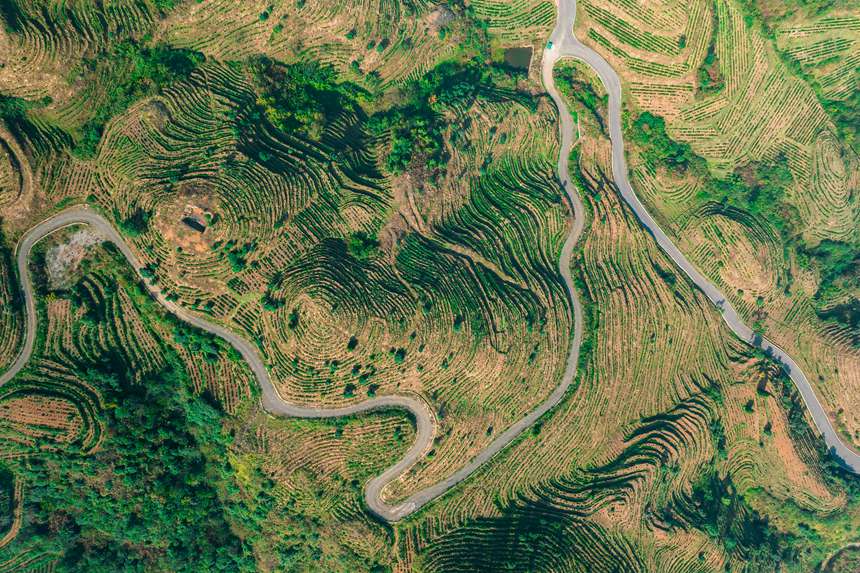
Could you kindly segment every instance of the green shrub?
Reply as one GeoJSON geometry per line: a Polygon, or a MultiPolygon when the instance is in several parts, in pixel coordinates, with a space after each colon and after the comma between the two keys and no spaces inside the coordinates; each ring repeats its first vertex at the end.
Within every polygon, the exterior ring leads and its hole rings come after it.
{"type": "Polygon", "coordinates": [[[133,238],[138,237],[143,234],[148,230],[151,216],[151,212],[140,209],[136,209],[133,214],[119,223],[121,230],[128,236],[133,238]]]}
{"type": "Polygon", "coordinates": [[[361,260],[366,260],[376,256],[379,252],[379,241],[375,238],[362,231],[358,231],[350,235],[347,245],[348,252],[355,258],[361,260]]]}
{"type": "Polygon", "coordinates": [[[694,162],[698,168],[704,165],[704,161],[695,154],[689,144],[677,142],[670,137],[666,131],[664,119],[646,111],[637,117],[633,123],[630,136],[642,151],[643,158],[652,165],[663,165],[677,173],[684,173],[694,162]]]}
{"type": "Polygon", "coordinates": [[[357,111],[357,102],[362,90],[353,84],[338,82],[335,68],[312,61],[290,64],[284,64],[264,56],[260,56],[249,61],[257,95],[257,106],[274,126],[285,132],[299,131],[314,139],[319,139],[328,121],[345,111],[357,111]]]}

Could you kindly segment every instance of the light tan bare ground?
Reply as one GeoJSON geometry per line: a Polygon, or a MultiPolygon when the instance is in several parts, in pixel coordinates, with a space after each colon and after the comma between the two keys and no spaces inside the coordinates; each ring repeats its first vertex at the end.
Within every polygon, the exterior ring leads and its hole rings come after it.
{"type": "Polygon", "coordinates": [[[12,424],[19,432],[35,437],[49,437],[62,442],[69,442],[78,437],[81,421],[77,408],[66,400],[41,396],[28,396],[19,398],[12,398],[0,402],[0,419],[12,424]]]}
{"type": "Polygon", "coordinates": [[[211,251],[216,240],[221,238],[218,233],[217,224],[210,225],[211,218],[218,212],[217,198],[203,189],[193,188],[187,188],[175,196],[171,201],[160,204],[153,218],[153,224],[169,245],[181,249],[184,253],[202,255],[211,251]],[[203,232],[199,232],[182,221],[186,217],[190,217],[202,223],[207,229],[203,232]]]}
{"type": "Polygon", "coordinates": [[[84,229],[71,234],[68,239],[59,243],[47,250],[45,258],[46,271],[50,287],[55,290],[68,286],[73,277],[77,272],[82,262],[88,255],[91,248],[101,243],[103,239],[97,233],[84,229]]]}

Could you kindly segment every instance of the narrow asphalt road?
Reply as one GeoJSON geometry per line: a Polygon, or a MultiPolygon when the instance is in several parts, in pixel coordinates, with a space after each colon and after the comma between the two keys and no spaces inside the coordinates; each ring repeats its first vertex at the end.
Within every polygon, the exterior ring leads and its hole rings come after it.
{"type": "MultiPolygon", "coordinates": [[[[222,338],[237,350],[248,364],[260,385],[262,392],[262,404],[265,410],[274,415],[305,418],[326,418],[348,416],[379,409],[401,408],[413,413],[417,427],[417,439],[403,459],[369,482],[366,489],[366,501],[371,510],[388,521],[402,517],[403,506],[391,507],[381,501],[379,495],[382,487],[406,469],[429,449],[434,433],[434,417],[426,403],[417,397],[393,395],[375,398],[342,408],[320,408],[300,406],[287,402],[280,397],[254,344],[224,327],[193,314],[167,299],[157,287],[147,286],[154,298],[170,312],[187,323],[222,338]]],[[[29,256],[34,245],[44,237],[64,227],[87,224],[107,240],[115,244],[138,274],[141,268],[138,258],[113,226],[100,214],[84,205],[67,209],[34,226],[19,241],[16,261],[25,303],[27,322],[24,344],[21,352],[8,370],[0,376],[0,385],[7,383],[24,367],[32,355],[36,332],[36,313],[33,286],[28,267],[29,256]]]]}
{"type": "MultiPolygon", "coordinates": [[[[560,255],[559,268],[574,309],[574,330],[565,370],[561,381],[548,398],[498,436],[463,467],[447,478],[414,494],[395,507],[384,503],[380,496],[382,489],[408,469],[430,450],[435,432],[435,417],[425,401],[414,396],[386,395],[341,408],[319,408],[290,404],[279,395],[254,344],[224,327],[189,312],[166,298],[158,288],[147,284],[152,296],[170,312],[187,323],[222,338],[237,350],[252,370],[261,388],[263,408],[271,415],[306,418],[330,418],[359,414],[372,410],[391,408],[405,409],[413,415],[417,428],[416,441],[402,459],[368,482],[365,489],[366,504],[372,512],[386,521],[395,522],[409,515],[465,479],[561,401],[574,379],[582,336],[582,314],[580,302],[576,295],[570,271],[570,261],[573,249],[583,229],[583,206],[574,186],[569,182],[567,158],[573,142],[573,132],[566,106],[553,87],[551,92],[563,119],[561,126],[562,141],[558,165],[559,175],[574,209],[574,222],[560,255]]],[[[9,381],[24,367],[32,355],[36,332],[36,315],[32,281],[28,270],[28,261],[33,246],[46,236],[62,228],[80,224],[89,225],[107,240],[115,244],[139,275],[141,267],[138,258],[111,223],[98,213],[84,205],[69,208],[43,221],[27,231],[19,242],[17,249],[17,264],[27,315],[26,335],[22,351],[8,370],[0,376],[0,386],[9,381]]],[[[543,79],[552,87],[552,67],[543,66],[543,79]]]]}
{"type": "MultiPolygon", "coordinates": [[[[621,83],[617,74],[605,59],[596,52],[580,43],[573,33],[576,10],[576,0],[557,0],[560,2],[558,24],[551,36],[552,46],[545,55],[545,77],[547,65],[551,67],[560,58],[568,57],[580,60],[589,65],[599,76],[609,95],[609,123],[612,148],[612,166],[613,178],[623,198],[663,250],[720,311],[724,321],[739,338],[762,350],[780,363],[798,389],[819,431],[823,436],[827,447],[844,465],[856,473],[860,473],[860,456],[845,444],[832,425],[830,418],[816,395],[812,386],[796,362],[784,351],[765,338],[757,335],[745,324],[721,291],[698,271],[672,242],[647,211],[633,190],[628,177],[621,123],[621,83]]],[[[544,79],[554,99],[558,97],[552,84],[544,79]]],[[[562,112],[562,122],[573,123],[562,112]]]]}
{"type": "MultiPolygon", "coordinates": [[[[738,336],[770,353],[781,361],[797,385],[828,445],[855,471],[860,471],[860,458],[840,440],[804,375],[789,356],[766,340],[754,338],[751,330],[742,323],[723,295],[694,268],[666,236],[640,203],[628,182],[620,120],[620,81],[608,63],[595,52],[579,43],[573,35],[575,0],[559,0],[559,18],[551,37],[552,47],[545,51],[542,66],[542,80],[559,111],[561,142],[557,172],[574,211],[573,224],[560,256],[559,269],[572,304],[574,328],[565,371],[559,384],[545,401],[511,426],[462,468],[447,478],[414,494],[397,506],[387,505],[380,498],[381,490],[424,456],[431,446],[435,432],[435,417],[425,401],[414,396],[398,395],[381,396],[342,408],[317,408],[291,404],[280,397],[254,344],[224,327],[189,312],[167,299],[156,287],[149,287],[153,297],[170,312],[185,322],[222,338],[237,350],[248,364],[261,386],[263,408],[272,415],[307,418],[329,418],[359,414],[373,410],[392,408],[405,409],[413,415],[417,426],[416,441],[402,459],[368,482],[365,491],[365,500],[370,510],[384,520],[395,522],[409,515],[465,479],[561,401],[574,379],[583,332],[582,308],[574,288],[570,270],[572,252],[582,232],[584,221],[583,204],[568,174],[568,158],[573,142],[574,127],[571,115],[555,87],[552,72],[556,60],[565,57],[581,59],[594,68],[609,92],[610,133],[613,153],[613,175],[623,197],[666,252],[691,279],[721,310],[725,321],[738,336]]],[[[22,351],[8,370],[0,376],[0,386],[9,381],[26,365],[33,352],[37,319],[28,262],[32,247],[44,237],[64,227],[81,224],[89,225],[117,246],[136,272],[140,272],[139,260],[113,226],[99,214],[84,205],[67,209],[36,225],[23,236],[17,248],[17,264],[27,315],[26,335],[22,351]]]]}

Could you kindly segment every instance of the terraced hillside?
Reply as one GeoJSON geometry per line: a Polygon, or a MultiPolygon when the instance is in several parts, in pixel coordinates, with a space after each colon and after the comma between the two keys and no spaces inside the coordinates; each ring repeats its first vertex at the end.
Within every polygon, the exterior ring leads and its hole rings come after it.
{"type": "MultiPolygon", "coordinates": [[[[545,0],[229,3],[219,0],[44,3],[40,0],[8,0],[0,9],[0,372],[22,348],[24,315],[11,255],[25,229],[68,205],[87,204],[115,224],[141,263],[143,280],[189,311],[254,342],[282,398],[310,407],[338,407],[392,394],[416,397],[432,410],[434,439],[417,463],[381,492],[391,505],[456,473],[557,388],[571,347],[573,311],[557,266],[573,212],[557,176],[559,114],[538,82],[539,61],[557,9],[545,0]]],[[[227,343],[180,322],[150,297],[125,260],[90,227],[66,228],[39,242],[31,261],[39,318],[35,354],[21,373],[0,388],[0,571],[804,571],[850,567],[860,519],[860,484],[823,451],[801,399],[777,365],[732,335],[708,300],[677,270],[621,200],[612,181],[606,92],[585,64],[562,60],[554,72],[577,126],[569,171],[586,205],[586,228],[571,264],[586,323],[576,380],[560,404],[462,483],[402,521],[383,524],[366,507],[365,484],[405,455],[419,432],[402,410],[323,420],[286,419],[263,412],[253,373],[227,343]]],[[[852,87],[832,87],[827,75],[853,65],[850,5],[809,17],[821,29],[732,0],[651,2],[580,0],[577,35],[608,58],[625,81],[627,142],[634,186],[691,259],[726,292],[746,320],[798,357],[846,437],[860,443],[856,401],[860,361],[856,331],[857,157],[843,118],[852,87]]]]}
{"type": "Polygon", "coordinates": [[[379,527],[361,512],[359,483],[385,466],[389,455],[399,455],[411,438],[411,426],[402,417],[378,414],[361,421],[344,420],[332,425],[280,423],[254,416],[249,371],[223,343],[180,325],[145,295],[116,253],[89,241],[86,265],[67,252],[86,243],[79,238],[88,231],[73,229],[45,243],[33,258],[42,297],[37,355],[18,378],[4,386],[1,400],[3,464],[15,479],[16,502],[23,505],[23,525],[1,547],[2,561],[17,571],[23,563],[52,563],[60,570],[115,571],[134,567],[174,571],[216,567],[237,571],[255,570],[255,556],[280,567],[312,559],[347,568],[370,566],[382,550],[379,527]],[[334,545],[319,547],[308,538],[321,523],[355,532],[355,540],[344,536],[334,545]],[[293,489],[316,474],[329,478],[334,494],[315,489],[309,500],[293,489]],[[313,496],[326,496],[330,503],[324,509],[313,496]],[[297,449],[316,463],[289,454],[297,449]]]}
{"type": "MultiPolygon", "coordinates": [[[[179,34],[180,7],[152,17],[151,38],[125,28],[80,49],[77,82],[68,93],[36,100],[23,93],[6,96],[5,122],[36,181],[8,211],[9,246],[28,222],[63,204],[86,201],[113,216],[145,264],[144,275],[177,302],[256,339],[284,398],[313,405],[353,403],[377,394],[417,392],[432,404],[439,428],[432,452],[386,494],[393,501],[454,472],[494,438],[495,434],[541,402],[557,382],[567,347],[568,304],[554,266],[567,223],[554,181],[555,140],[538,135],[554,131],[553,110],[533,91],[527,74],[498,66],[482,69],[465,57],[432,68],[422,77],[392,89],[387,103],[322,62],[282,63],[262,55],[226,54],[157,34],[159,25],[179,34]],[[299,99],[309,106],[298,111],[287,108],[299,99]]],[[[238,414],[251,389],[233,364],[217,362],[210,348],[182,327],[177,327],[178,357],[197,363],[186,348],[200,348],[205,359],[187,372],[194,390],[213,394],[227,414],[238,414]]],[[[55,40],[43,18],[20,7],[21,29],[6,29],[21,54],[33,49],[28,29],[46,44],[55,40]]],[[[160,364],[150,354],[158,342],[144,337],[129,368],[139,380],[148,374],[138,366],[160,364]]],[[[287,484],[302,463],[290,461],[288,473],[269,469],[287,484]]],[[[411,430],[399,423],[397,441],[407,444],[411,430]]],[[[74,54],[58,49],[50,54],[75,61],[74,54]]],[[[479,36],[479,49],[489,52],[492,48],[479,36]]],[[[99,11],[99,7],[82,4],[75,9],[99,11]]],[[[456,47],[468,57],[469,45],[456,47]]],[[[343,481],[334,475],[332,489],[343,481]]]]}
{"type": "MultiPolygon", "coordinates": [[[[504,427],[539,401],[552,388],[565,344],[566,304],[552,269],[553,254],[564,229],[563,208],[556,202],[549,159],[554,147],[530,141],[528,130],[534,120],[532,109],[498,91],[479,95],[464,108],[486,117],[483,121],[452,120],[451,133],[462,139],[434,152],[449,156],[446,175],[409,172],[394,178],[379,173],[379,149],[387,144],[363,129],[360,115],[340,114],[329,122],[318,141],[294,136],[264,123],[236,135],[229,124],[217,124],[218,115],[236,113],[238,123],[256,111],[230,106],[228,98],[247,102],[252,97],[225,68],[204,68],[209,90],[223,72],[224,107],[210,101],[186,114],[177,103],[198,100],[205,92],[194,84],[161,103],[172,121],[160,129],[135,117],[115,126],[104,145],[113,148],[111,164],[128,166],[110,174],[99,188],[90,183],[89,192],[124,221],[149,220],[134,240],[158,283],[179,301],[258,338],[282,396],[294,401],[336,405],[395,390],[421,392],[435,403],[443,429],[436,458],[450,470],[493,437],[489,427],[504,427]],[[472,142],[493,124],[506,126],[485,148],[472,142]],[[197,213],[209,225],[202,235],[182,220],[197,213]],[[193,130],[202,114],[214,129],[204,135],[193,130]],[[491,158],[495,159],[481,180],[469,177],[491,158]],[[166,166],[163,177],[152,177],[155,165],[166,166]],[[522,393],[534,397],[523,404],[522,393]],[[486,378],[499,380],[488,387],[486,378]]],[[[552,118],[545,112],[542,121],[549,127],[552,118]]]]}
{"type": "Polygon", "coordinates": [[[825,109],[831,116],[843,139],[857,151],[858,73],[860,69],[860,57],[858,53],[858,41],[860,37],[860,18],[849,2],[834,2],[818,5],[814,3],[802,9],[778,3],[772,6],[753,5],[749,11],[761,24],[764,31],[774,42],[785,62],[814,88],[825,109]]]}
{"type": "MultiPolygon", "coordinates": [[[[338,76],[323,62],[284,64],[259,55],[240,63],[220,60],[247,56],[154,34],[153,39],[114,40],[101,60],[85,56],[81,90],[68,101],[104,101],[89,118],[76,118],[53,110],[58,104],[23,104],[11,127],[39,170],[40,185],[28,200],[41,213],[58,203],[87,200],[113,214],[137,248],[149,274],[172,299],[258,339],[281,395],[296,402],[337,405],[396,391],[426,395],[437,411],[440,432],[433,455],[390,495],[401,496],[453,472],[509,424],[539,403],[556,383],[567,343],[568,306],[553,266],[567,215],[553,184],[554,141],[534,137],[535,125],[553,130],[552,109],[528,91],[528,75],[500,67],[482,70],[465,60],[435,67],[419,79],[391,91],[397,102],[386,107],[373,93],[338,76]],[[287,116],[283,108],[303,96],[310,108],[287,116]],[[430,143],[406,150],[401,146],[411,137],[431,137],[430,143]],[[421,169],[423,160],[446,168],[421,169]],[[282,87],[285,76],[296,85],[282,87]]],[[[182,6],[154,24],[180,35],[182,6]]],[[[220,14],[214,5],[206,5],[208,15],[220,14]]]]}
{"type": "Polygon", "coordinates": [[[856,479],[827,466],[827,458],[807,426],[799,399],[778,369],[731,336],[706,298],[691,288],[623,206],[606,178],[610,148],[590,110],[589,77],[580,66],[561,63],[556,82],[585,85],[569,103],[581,120],[581,136],[572,159],[588,208],[590,225],[575,264],[587,308],[590,339],[585,342],[579,387],[539,426],[467,484],[460,495],[450,495],[404,524],[404,556],[398,568],[433,571],[512,570],[629,571],[809,570],[852,536],[857,513],[856,479]]]}
{"type": "MultiPolygon", "coordinates": [[[[794,356],[818,383],[817,388],[846,439],[859,440],[854,389],[860,369],[856,320],[852,310],[858,297],[856,255],[860,242],[856,193],[860,165],[843,120],[831,105],[837,93],[824,92],[794,61],[785,36],[776,33],[776,44],[755,9],[732,2],[665,3],[659,11],[654,6],[626,5],[607,12],[607,6],[590,0],[579,4],[578,34],[610,60],[623,77],[630,95],[630,139],[639,145],[632,164],[634,184],[695,264],[726,292],[742,316],[794,356]]],[[[836,50],[828,66],[851,65],[849,57],[836,50]]]]}

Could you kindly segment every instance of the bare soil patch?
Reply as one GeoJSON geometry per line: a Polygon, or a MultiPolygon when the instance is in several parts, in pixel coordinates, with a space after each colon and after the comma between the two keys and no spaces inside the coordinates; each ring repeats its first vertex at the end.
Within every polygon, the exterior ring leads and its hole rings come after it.
{"type": "Polygon", "coordinates": [[[87,228],[76,232],[69,236],[67,240],[49,249],[46,254],[46,270],[50,287],[56,290],[68,287],[71,283],[82,262],[87,256],[92,247],[102,243],[104,239],[101,235],[91,229],[87,228]]]}
{"type": "Polygon", "coordinates": [[[215,239],[211,227],[217,224],[218,220],[216,200],[209,194],[199,189],[192,189],[179,194],[174,201],[160,205],[154,220],[155,228],[169,244],[179,248],[185,253],[203,254],[211,251],[215,239]]]}

